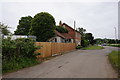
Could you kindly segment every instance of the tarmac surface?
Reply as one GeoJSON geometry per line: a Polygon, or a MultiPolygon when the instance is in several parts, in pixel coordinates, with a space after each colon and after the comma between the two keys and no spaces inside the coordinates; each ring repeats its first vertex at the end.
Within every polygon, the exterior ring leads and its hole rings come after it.
{"type": "Polygon", "coordinates": [[[117,74],[109,62],[108,57],[107,55],[113,50],[117,50],[119,49],[115,47],[111,47],[105,46],[105,49],[97,50],[78,50],[70,52],[60,56],[58,56],[50,60],[44,62],[35,66],[29,67],[30,68],[25,68],[16,72],[14,72],[3,75],[3,78],[117,78],[118,75],[117,74]]]}

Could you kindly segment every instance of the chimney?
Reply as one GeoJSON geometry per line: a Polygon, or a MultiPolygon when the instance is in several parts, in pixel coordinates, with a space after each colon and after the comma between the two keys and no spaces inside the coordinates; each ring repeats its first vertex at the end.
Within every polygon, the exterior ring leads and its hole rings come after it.
{"type": "Polygon", "coordinates": [[[60,21],[59,24],[59,26],[62,26],[62,21],[60,21]]]}
{"type": "Polygon", "coordinates": [[[76,28],[76,24],[74,20],[74,31],[76,28]]]}

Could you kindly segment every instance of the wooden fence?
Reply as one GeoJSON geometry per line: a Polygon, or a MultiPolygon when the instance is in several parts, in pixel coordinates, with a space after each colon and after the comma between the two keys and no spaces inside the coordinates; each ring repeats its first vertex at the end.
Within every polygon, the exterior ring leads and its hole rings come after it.
{"type": "Polygon", "coordinates": [[[48,57],[54,55],[58,55],[64,52],[71,51],[75,49],[75,43],[58,43],[44,42],[36,42],[34,43],[38,46],[41,46],[41,48],[34,52],[38,53],[38,52],[42,54],[39,56],[36,57],[43,57],[41,58],[48,57]]]}

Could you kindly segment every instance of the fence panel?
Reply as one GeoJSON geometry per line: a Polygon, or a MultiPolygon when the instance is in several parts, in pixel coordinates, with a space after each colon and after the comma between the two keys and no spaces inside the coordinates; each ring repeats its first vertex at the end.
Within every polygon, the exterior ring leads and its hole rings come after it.
{"type": "Polygon", "coordinates": [[[60,53],[70,51],[75,49],[75,43],[58,43],[44,42],[35,42],[36,46],[40,46],[42,47],[34,52],[38,52],[43,54],[42,55],[37,57],[46,57],[54,55],[57,55],[55,54],[59,55],[60,53]]]}

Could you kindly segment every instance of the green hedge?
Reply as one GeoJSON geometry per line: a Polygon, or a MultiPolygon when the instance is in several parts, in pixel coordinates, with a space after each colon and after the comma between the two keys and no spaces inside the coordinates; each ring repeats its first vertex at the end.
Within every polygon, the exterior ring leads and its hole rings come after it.
{"type": "Polygon", "coordinates": [[[20,69],[26,67],[39,63],[38,62],[36,59],[36,55],[38,55],[33,52],[39,47],[37,47],[35,46],[34,41],[35,40],[30,39],[22,38],[14,40],[12,40],[9,38],[7,39],[3,39],[2,42],[2,72],[4,73],[9,72],[20,69]]]}
{"type": "Polygon", "coordinates": [[[107,46],[119,47],[120,47],[120,44],[107,44],[107,46]]]}

